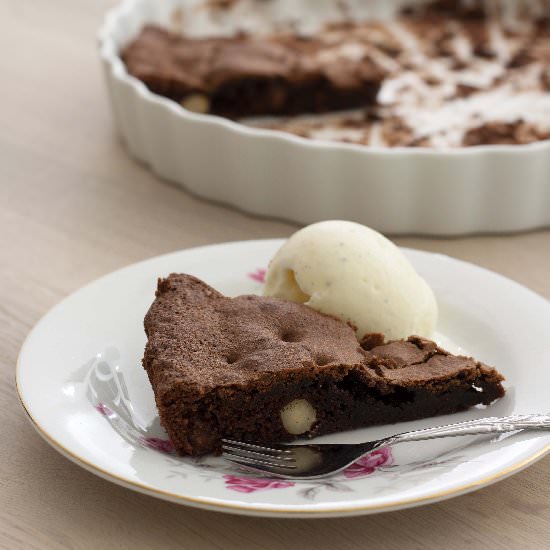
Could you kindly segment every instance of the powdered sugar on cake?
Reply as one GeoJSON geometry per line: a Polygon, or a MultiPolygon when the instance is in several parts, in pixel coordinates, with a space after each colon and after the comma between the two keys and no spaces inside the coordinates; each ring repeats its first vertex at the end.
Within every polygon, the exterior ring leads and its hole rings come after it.
{"type": "Polygon", "coordinates": [[[239,32],[254,34],[270,34],[291,31],[304,36],[313,33],[331,46],[319,52],[325,63],[351,62],[368,57],[389,73],[379,90],[376,109],[288,117],[243,119],[245,124],[290,132],[306,138],[381,146],[424,146],[441,148],[494,143],[526,143],[550,138],[550,2],[546,0],[507,1],[503,2],[472,0],[460,2],[380,2],[321,0],[195,0],[186,3],[178,19],[178,28],[188,36],[230,36],[239,32]],[[406,5],[410,8],[398,15],[406,5]]]}

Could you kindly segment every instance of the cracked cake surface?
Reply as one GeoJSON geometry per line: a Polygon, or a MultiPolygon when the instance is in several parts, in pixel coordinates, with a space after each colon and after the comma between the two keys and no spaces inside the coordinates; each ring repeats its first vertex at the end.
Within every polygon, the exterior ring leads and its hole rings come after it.
{"type": "Polygon", "coordinates": [[[477,404],[488,404],[504,394],[501,375],[494,369],[471,358],[452,355],[429,340],[413,336],[406,340],[384,342],[384,335],[370,334],[358,343],[353,328],[338,319],[321,314],[302,304],[252,295],[227,298],[200,280],[189,275],[174,274],[159,280],[156,298],[145,318],[145,328],[148,339],[143,362],[153,388],[161,421],[179,453],[198,455],[218,451],[221,437],[259,441],[289,441],[298,436],[309,437],[373,424],[388,423],[460,411],[477,404]],[[301,433],[293,433],[286,421],[288,407],[298,404],[302,410],[305,401],[311,421],[301,433]]]}

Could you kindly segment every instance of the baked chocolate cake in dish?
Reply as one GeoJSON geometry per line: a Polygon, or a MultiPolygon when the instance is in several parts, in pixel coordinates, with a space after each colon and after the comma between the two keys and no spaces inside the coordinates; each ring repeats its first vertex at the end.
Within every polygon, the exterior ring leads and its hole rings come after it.
{"type": "Polygon", "coordinates": [[[378,424],[391,423],[457,412],[479,404],[487,405],[503,395],[502,376],[494,369],[471,358],[452,355],[429,340],[412,336],[405,340],[386,342],[381,334],[370,334],[359,343],[353,329],[341,320],[320,313],[302,304],[252,295],[227,298],[194,276],[173,274],[159,281],[155,300],[145,318],[145,329],[148,339],[143,362],[153,389],[161,421],[179,454],[198,455],[219,452],[221,437],[260,442],[285,441],[378,424]]]}
{"type": "Polygon", "coordinates": [[[189,110],[226,116],[252,126],[280,130],[308,138],[387,147],[463,147],[492,144],[521,144],[550,139],[550,0],[505,2],[476,0],[419,2],[390,2],[395,12],[383,14],[372,8],[375,3],[362,0],[339,0],[320,2],[296,1],[291,14],[284,0],[237,0],[227,1],[197,0],[183,4],[170,29],[148,24],[120,53],[129,73],[144,82],[150,90],[180,103],[189,110]]]}
{"type": "Polygon", "coordinates": [[[368,56],[342,64],[334,63],[333,46],[316,39],[305,40],[293,35],[258,37],[244,35],[231,38],[192,39],[181,37],[155,26],[149,25],[144,28],[136,41],[129,45],[123,54],[130,73],[144,81],[151,90],[180,102],[186,108],[200,112],[209,112],[231,117],[272,114],[291,114],[307,112],[322,112],[373,104],[386,71],[373,59],[368,56]]]}

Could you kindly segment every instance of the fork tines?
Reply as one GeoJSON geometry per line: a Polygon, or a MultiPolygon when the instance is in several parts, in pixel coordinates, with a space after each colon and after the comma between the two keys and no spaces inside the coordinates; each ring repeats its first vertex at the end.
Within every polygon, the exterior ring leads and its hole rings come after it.
{"type": "Polygon", "coordinates": [[[273,468],[285,470],[291,470],[296,468],[295,460],[291,450],[283,447],[270,447],[227,439],[222,439],[222,456],[227,459],[235,463],[248,467],[253,467],[271,469],[273,468]]]}

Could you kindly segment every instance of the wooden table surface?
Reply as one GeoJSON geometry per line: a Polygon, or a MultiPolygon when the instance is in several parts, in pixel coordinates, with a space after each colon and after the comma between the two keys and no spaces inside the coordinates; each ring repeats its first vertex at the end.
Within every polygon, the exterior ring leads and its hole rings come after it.
{"type": "MultiPolygon", "coordinates": [[[[550,456],[527,470],[478,492],[421,508],[356,518],[325,520],[255,519],[202,511],[172,504],[126,490],[90,474],[62,457],[36,434],[19,404],[13,383],[17,354],[27,332],[50,307],[83,284],[124,265],[173,250],[220,241],[289,236],[296,228],[288,224],[263,220],[193,198],[181,190],[163,183],[127,157],[113,130],[97,57],[94,33],[111,1],[55,0],[4,0],[0,1],[0,71],[2,75],[0,113],[0,391],[0,547],[12,549],[88,548],[269,549],[295,548],[381,549],[424,548],[550,548],[550,456]]],[[[397,238],[399,244],[445,253],[493,269],[520,282],[550,298],[550,230],[511,236],[482,236],[455,239],[397,238]]]]}

